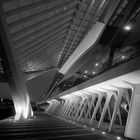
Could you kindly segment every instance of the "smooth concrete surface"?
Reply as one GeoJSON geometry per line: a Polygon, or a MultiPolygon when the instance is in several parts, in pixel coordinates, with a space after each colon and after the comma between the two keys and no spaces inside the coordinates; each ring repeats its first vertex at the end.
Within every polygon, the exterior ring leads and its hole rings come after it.
{"type": "Polygon", "coordinates": [[[63,120],[51,115],[43,113],[41,113],[37,112],[39,113],[34,113],[35,115],[36,116],[27,120],[14,122],[13,121],[12,119],[6,119],[0,122],[0,138],[1,140],[5,139],[16,140],[48,140],[52,139],[57,140],[94,140],[92,139],[99,140],[111,140],[116,139],[114,136],[114,138],[110,136],[99,134],[98,134],[95,132],[79,126],[70,122],[63,120]]]}

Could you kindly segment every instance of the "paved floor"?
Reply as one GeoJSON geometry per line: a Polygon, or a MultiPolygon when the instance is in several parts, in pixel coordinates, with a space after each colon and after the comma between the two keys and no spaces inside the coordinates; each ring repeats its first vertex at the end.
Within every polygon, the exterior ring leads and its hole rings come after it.
{"type": "MultiPolygon", "coordinates": [[[[126,126],[122,126],[114,124],[112,127],[112,129],[111,133],[115,135],[120,135],[118,136],[124,137],[125,127],[126,126]]],[[[102,122],[102,124],[100,128],[100,130],[104,131],[108,131],[109,127],[110,124],[108,123],[102,122]]],[[[84,125],[85,123],[88,127],[89,125],[90,119],[86,120],[86,121],[82,118],[80,122],[80,123],[84,125]]],[[[93,121],[93,125],[92,125],[95,129],[99,129],[98,126],[99,122],[94,120],[93,121]]]]}
{"type": "MultiPolygon", "coordinates": [[[[37,117],[32,118],[29,120],[17,122],[10,121],[10,119],[7,119],[1,122],[0,123],[0,140],[10,139],[11,140],[17,140],[15,139],[22,140],[51,140],[49,139],[58,140],[56,139],[63,140],[113,140],[113,138],[111,136],[110,138],[103,135],[100,135],[93,131],[93,132],[76,125],[67,121],[60,119],[48,114],[40,113],[36,113],[35,116],[37,117]]],[[[116,139],[115,137],[114,140],[116,139]]]]}

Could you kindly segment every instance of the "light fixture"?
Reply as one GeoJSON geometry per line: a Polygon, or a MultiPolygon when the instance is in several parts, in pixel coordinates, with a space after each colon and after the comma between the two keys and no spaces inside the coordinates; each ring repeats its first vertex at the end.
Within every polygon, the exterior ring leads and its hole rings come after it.
{"type": "Polygon", "coordinates": [[[103,130],[102,134],[105,135],[105,132],[103,130]]]}
{"type": "Polygon", "coordinates": [[[127,24],[123,26],[123,29],[126,31],[130,31],[132,29],[132,25],[131,24],[127,24]]]}
{"type": "Polygon", "coordinates": [[[88,72],[86,69],[84,73],[87,74],[88,72]]]}
{"type": "Polygon", "coordinates": [[[99,64],[100,63],[95,63],[96,68],[99,64]]]}
{"type": "Polygon", "coordinates": [[[117,140],[120,140],[122,138],[118,136],[117,135],[117,140]]]}
{"type": "Polygon", "coordinates": [[[120,57],[123,59],[127,58],[123,55],[123,56],[120,57]]]}
{"type": "Polygon", "coordinates": [[[85,128],[86,128],[85,124],[84,127],[85,128]]]}
{"type": "Polygon", "coordinates": [[[91,73],[94,75],[97,73],[94,71],[91,73]]]}
{"type": "Polygon", "coordinates": [[[93,131],[96,129],[92,128],[93,131]]]}

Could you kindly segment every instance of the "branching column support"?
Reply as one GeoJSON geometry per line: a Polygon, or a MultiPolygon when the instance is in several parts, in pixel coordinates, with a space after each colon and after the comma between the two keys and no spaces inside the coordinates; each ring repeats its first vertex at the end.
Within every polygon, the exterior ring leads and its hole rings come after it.
{"type": "Polygon", "coordinates": [[[74,109],[72,113],[71,119],[74,120],[74,117],[77,111],[81,101],[82,101],[82,98],[80,96],[76,96],[76,100],[77,99],[75,102],[74,109]]]}
{"type": "Polygon", "coordinates": [[[64,112],[65,112],[68,106],[70,101],[66,98],[65,101],[62,111],[60,112],[60,116],[63,117],[64,116],[64,112]]]}
{"type": "Polygon", "coordinates": [[[59,105],[62,103],[60,101],[56,100],[56,107],[54,111],[53,110],[53,114],[57,115],[56,114],[56,113],[59,108],[59,105]]]}
{"type": "Polygon", "coordinates": [[[65,104],[66,100],[63,99],[59,110],[58,112],[58,116],[60,116],[60,114],[62,111],[65,104]]]}
{"type": "Polygon", "coordinates": [[[58,103],[57,104],[57,100],[53,100],[54,103],[50,111],[51,111],[52,114],[56,108],[58,103]]]}
{"type": "MultiPolygon", "coordinates": [[[[112,86],[115,87],[118,93],[118,96],[116,97],[116,101],[113,113],[112,117],[109,128],[109,133],[111,130],[116,117],[117,113],[121,113],[117,111],[119,111],[119,108],[123,94],[127,91],[123,88],[119,88],[121,87],[112,86]]],[[[118,119],[121,121],[121,118],[118,119]]],[[[118,114],[119,116],[120,118],[120,114],[118,114]]]]}
{"type": "Polygon", "coordinates": [[[70,98],[70,101],[67,108],[66,107],[66,111],[64,113],[64,118],[67,118],[69,112],[74,102],[73,101],[74,99],[72,95],[70,98]]]}
{"type": "Polygon", "coordinates": [[[63,99],[63,103],[62,101],[61,106],[59,113],[58,114],[60,117],[63,112],[65,108],[67,103],[67,99],[63,99]]]}
{"type": "Polygon", "coordinates": [[[90,121],[89,125],[92,125],[94,119],[98,110],[100,106],[100,104],[102,100],[102,99],[105,94],[104,92],[98,92],[97,90],[98,95],[99,94],[97,103],[96,104],[95,108],[90,121]]]}
{"type": "Polygon", "coordinates": [[[14,120],[21,120],[26,119],[29,117],[33,116],[33,113],[31,105],[30,100],[27,89],[26,84],[25,78],[21,70],[20,66],[16,57],[16,51],[14,47],[14,45],[9,32],[7,23],[5,18],[3,14],[3,4],[1,0],[0,2],[0,26],[1,30],[0,37],[0,50],[2,61],[2,65],[4,69],[4,73],[5,72],[8,79],[9,86],[11,93],[10,91],[13,100],[16,114],[15,115],[14,120]]]}
{"type": "Polygon", "coordinates": [[[95,93],[90,93],[91,97],[92,95],[92,100],[91,101],[88,109],[86,115],[85,119],[88,119],[88,113],[89,115],[93,106],[94,109],[95,105],[94,103],[96,98],[97,97],[99,96],[95,93]]]}
{"type": "Polygon", "coordinates": [[[77,96],[76,95],[72,95],[73,99],[73,102],[71,108],[69,110],[67,117],[69,119],[71,119],[76,106],[77,102],[76,103],[77,99],[77,96]]]}
{"type": "Polygon", "coordinates": [[[85,93],[84,95],[86,96],[86,100],[81,111],[79,116],[78,121],[79,122],[82,116],[84,111],[85,111],[86,107],[87,106],[89,101],[90,101],[90,96],[85,93]]]}
{"type": "Polygon", "coordinates": [[[77,111],[74,117],[75,122],[78,118],[77,118],[79,115],[79,111],[80,113],[83,105],[84,105],[86,98],[85,96],[80,96],[82,97],[82,101],[80,103],[79,108],[78,106],[77,111]]]}
{"type": "Polygon", "coordinates": [[[107,94],[106,100],[104,106],[101,116],[98,126],[98,128],[100,128],[104,118],[107,110],[109,106],[110,101],[112,96],[115,94],[114,91],[110,90],[105,90],[105,91],[107,94]]]}

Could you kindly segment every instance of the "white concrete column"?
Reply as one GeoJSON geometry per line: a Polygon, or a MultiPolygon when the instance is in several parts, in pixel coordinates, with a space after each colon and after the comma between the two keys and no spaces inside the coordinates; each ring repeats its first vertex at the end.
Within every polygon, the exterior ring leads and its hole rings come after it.
{"type": "Polygon", "coordinates": [[[75,102],[74,109],[72,114],[71,119],[74,119],[74,117],[79,107],[80,103],[82,100],[83,99],[79,96],[76,96],[77,100],[75,102]]]}
{"type": "Polygon", "coordinates": [[[60,115],[60,114],[63,110],[63,108],[65,104],[66,100],[63,99],[61,106],[58,113],[59,117],[60,115]]]}
{"type": "Polygon", "coordinates": [[[64,99],[65,101],[63,106],[59,114],[59,116],[63,117],[62,116],[62,115],[68,103],[68,100],[66,99],[64,99]]]}
{"type": "Polygon", "coordinates": [[[73,113],[75,109],[76,104],[77,102],[76,103],[77,99],[77,96],[73,95],[72,94],[73,98],[73,103],[68,113],[67,118],[70,119],[72,118],[73,113]]]}
{"type": "Polygon", "coordinates": [[[81,96],[82,98],[82,99],[76,113],[74,117],[74,120],[77,120],[78,115],[82,108],[82,106],[83,106],[86,99],[85,96],[81,96]]]}
{"type": "Polygon", "coordinates": [[[94,119],[98,110],[100,106],[100,104],[104,95],[106,94],[102,92],[97,92],[99,96],[98,95],[98,100],[96,104],[95,108],[90,121],[89,125],[92,125],[94,119]]]}
{"type": "Polygon", "coordinates": [[[57,103],[55,110],[54,108],[53,114],[55,114],[56,115],[58,110],[61,103],[61,102],[57,100],[56,105],[57,103]]]}
{"type": "Polygon", "coordinates": [[[90,99],[89,94],[88,96],[85,92],[86,100],[82,109],[78,118],[78,122],[79,122],[82,116],[84,111],[85,111],[86,106],[87,106],[90,99]]]}
{"type": "Polygon", "coordinates": [[[53,102],[51,101],[47,102],[49,103],[49,107],[45,110],[45,112],[49,112],[52,106],[53,106],[53,102]]]}
{"type": "Polygon", "coordinates": [[[66,118],[67,116],[67,114],[70,108],[71,108],[72,102],[73,101],[69,101],[68,105],[65,110],[63,114],[63,117],[66,118]]]}
{"type": "Polygon", "coordinates": [[[92,99],[87,112],[86,114],[87,114],[85,119],[87,119],[88,115],[90,112],[93,106],[94,109],[95,105],[95,103],[94,105],[95,100],[98,95],[94,93],[91,94],[92,98],[92,99]]]}
{"type": "Polygon", "coordinates": [[[59,114],[64,104],[64,100],[62,99],[60,99],[59,103],[60,101],[60,103],[57,109],[55,114],[59,116],[59,114]]]}
{"type": "Polygon", "coordinates": [[[63,110],[60,115],[62,117],[64,117],[64,114],[68,106],[70,101],[68,99],[64,99],[66,100],[66,104],[65,102],[63,110]]]}
{"type": "Polygon", "coordinates": [[[51,111],[52,114],[56,108],[58,104],[57,100],[54,100],[54,105],[51,111]]]}
{"type": "Polygon", "coordinates": [[[74,104],[74,98],[68,110],[67,109],[67,113],[66,118],[69,118],[72,110],[73,110],[74,104]]]}
{"type": "Polygon", "coordinates": [[[121,101],[122,97],[125,92],[125,90],[124,89],[119,87],[113,86],[114,87],[115,87],[118,93],[118,95],[116,99],[116,102],[114,108],[112,117],[109,128],[109,133],[111,131],[114,121],[116,117],[117,113],[118,112],[121,101]]]}
{"type": "Polygon", "coordinates": [[[111,98],[114,93],[114,91],[108,90],[106,90],[107,96],[106,95],[106,100],[104,106],[101,116],[98,126],[99,129],[101,125],[105,116],[107,109],[108,109],[111,98]]]}
{"type": "Polygon", "coordinates": [[[64,114],[64,117],[67,118],[69,112],[73,104],[73,99],[74,101],[73,96],[72,97],[71,95],[69,104],[64,114]]]}
{"type": "Polygon", "coordinates": [[[125,134],[124,135],[129,138],[133,139],[138,140],[140,139],[140,131],[139,133],[140,127],[140,83],[135,84],[133,83],[128,83],[127,81],[127,83],[131,89],[132,91],[131,99],[130,102],[128,116],[125,130],[125,134]]]}
{"type": "Polygon", "coordinates": [[[33,112],[32,109],[28,92],[26,85],[26,80],[21,69],[19,62],[16,56],[16,51],[14,47],[14,43],[11,38],[8,25],[5,18],[3,8],[3,3],[4,2],[0,1],[0,22],[1,34],[0,34],[3,45],[0,46],[1,55],[2,63],[4,70],[5,73],[7,77],[10,91],[10,93],[12,97],[15,109],[16,116],[15,114],[14,120],[19,120],[26,119],[29,117],[33,116],[33,112]]]}

